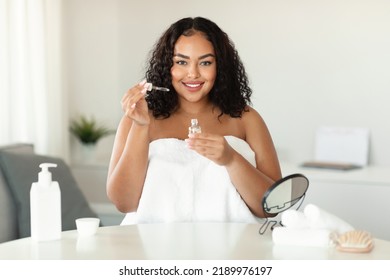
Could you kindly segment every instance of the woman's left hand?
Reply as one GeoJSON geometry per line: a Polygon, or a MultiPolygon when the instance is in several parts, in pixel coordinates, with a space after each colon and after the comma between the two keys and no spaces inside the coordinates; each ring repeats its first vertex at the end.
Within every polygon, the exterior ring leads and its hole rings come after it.
{"type": "Polygon", "coordinates": [[[216,163],[216,164],[224,166],[229,164],[233,160],[233,156],[235,151],[228,143],[225,138],[225,137],[218,135],[206,133],[198,133],[194,134],[190,134],[188,139],[185,140],[187,144],[188,148],[193,150],[205,157],[216,163]]]}

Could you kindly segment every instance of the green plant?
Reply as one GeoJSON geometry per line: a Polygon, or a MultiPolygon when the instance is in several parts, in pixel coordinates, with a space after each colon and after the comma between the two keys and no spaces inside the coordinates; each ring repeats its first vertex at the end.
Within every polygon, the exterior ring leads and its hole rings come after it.
{"type": "Polygon", "coordinates": [[[87,144],[96,144],[98,140],[115,132],[103,126],[97,124],[96,120],[92,117],[88,119],[88,118],[84,116],[80,116],[79,118],[71,120],[70,125],[70,129],[71,133],[75,135],[82,143],[87,144]]]}

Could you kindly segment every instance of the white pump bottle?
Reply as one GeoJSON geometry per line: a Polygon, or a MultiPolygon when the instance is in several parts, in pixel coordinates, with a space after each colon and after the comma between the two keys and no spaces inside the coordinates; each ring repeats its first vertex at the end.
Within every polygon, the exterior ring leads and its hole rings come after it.
{"type": "Polygon", "coordinates": [[[49,163],[43,163],[38,166],[42,169],[38,176],[38,182],[33,182],[30,192],[31,231],[31,238],[36,241],[43,241],[56,240],[61,238],[62,225],[61,212],[61,194],[58,182],[52,180],[52,175],[49,171],[49,167],[57,167],[57,164],[49,163]]]}

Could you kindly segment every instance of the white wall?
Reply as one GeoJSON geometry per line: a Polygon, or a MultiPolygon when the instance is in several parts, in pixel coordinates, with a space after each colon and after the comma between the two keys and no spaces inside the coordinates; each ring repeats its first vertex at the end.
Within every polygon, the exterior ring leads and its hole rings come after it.
{"type": "MultiPolygon", "coordinates": [[[[142,79],[143,67],[148,53],[159,36],[173,22],[185,16],[203,16],[214,20],[234,41],[248,72],[253,90],[253,105],[265,118],[277,147],[280,159],[299,163],[312,158],[315,129],[320,125],[369,127],[371,131],[371,164],[390,166],[390,127],[387,123],[390,118],[390,68],[390,1],[384,0],[228,0],[209,1],[157,0],[142,1],[130,0],[65,0],[64,5],[65,58],[67,70],[66,78],[70,101],[70,115],[74,116],[81,113],[92,114],[98,119],[112,127],[116,126],[121,116],[120,100],[126,89],[142,79]]],[[[113,138],[109,136],[99,144],[99,152],[104,160],[110,155],[113,138]]]]}

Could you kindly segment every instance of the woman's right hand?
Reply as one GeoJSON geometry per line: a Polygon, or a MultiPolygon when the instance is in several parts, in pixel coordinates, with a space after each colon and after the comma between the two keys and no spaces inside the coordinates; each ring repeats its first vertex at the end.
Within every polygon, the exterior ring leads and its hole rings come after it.
{"type": "Polygon", "coordinates": [[[146,79],[137,85],[131,88],[126,92],[121,101],[122,108],[126,116],[139,125],[147,125],[150,123],[150,119],[148,109],[147,103],[145,97],[147,90],[147,86],[146,79]]]}

